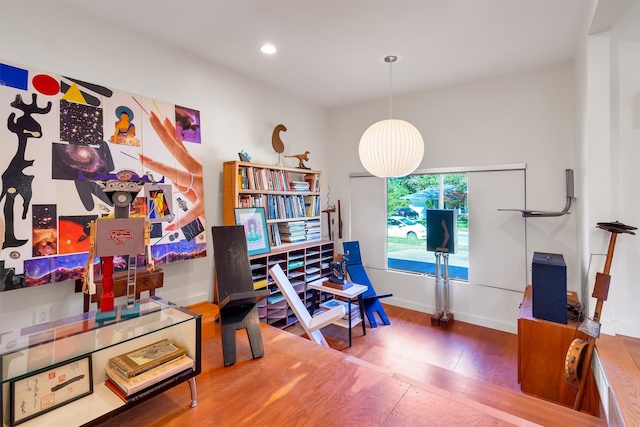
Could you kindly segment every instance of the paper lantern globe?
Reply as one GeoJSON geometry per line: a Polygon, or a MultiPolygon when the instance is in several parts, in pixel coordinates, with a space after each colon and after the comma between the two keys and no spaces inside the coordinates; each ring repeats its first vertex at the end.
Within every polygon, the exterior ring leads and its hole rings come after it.
{"type": "Polygon", "coordinates": [[[406,121],[395,119],[386,119],[373,124],[362,135],[359,146],[359,157],[366,170],[375,176],[385,178],[406,176],[411,173],[419,166],[424,154],[424,144],[422,136],[415,126],[406,121]]]}

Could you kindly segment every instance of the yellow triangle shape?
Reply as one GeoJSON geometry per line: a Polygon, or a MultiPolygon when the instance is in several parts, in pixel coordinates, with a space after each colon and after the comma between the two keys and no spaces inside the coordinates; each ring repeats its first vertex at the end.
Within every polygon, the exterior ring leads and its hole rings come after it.
{"type": "Polygon", "coordinates": [[[84,97],[78,87],[76,83],[73,83],[67,91],[62,98],[62,99],[78,103],[87,104],[87,103],[84,97]]]}

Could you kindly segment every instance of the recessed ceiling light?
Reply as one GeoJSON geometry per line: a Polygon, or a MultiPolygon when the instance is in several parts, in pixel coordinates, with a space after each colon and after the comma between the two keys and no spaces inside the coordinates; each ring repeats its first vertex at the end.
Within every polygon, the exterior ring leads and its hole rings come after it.
{"type": "Polygon", "coordinates": [[[266,54],[272,54],[276,52],[276,48],[272,45],[270,44],[266,44],[261,47],[261,51],[266,54]]]}

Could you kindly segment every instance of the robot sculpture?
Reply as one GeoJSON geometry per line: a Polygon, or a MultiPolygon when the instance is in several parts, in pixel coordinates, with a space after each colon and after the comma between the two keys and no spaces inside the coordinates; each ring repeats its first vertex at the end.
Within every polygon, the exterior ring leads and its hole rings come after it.
{"type": "Polygon", "coordinates": [[[101,258],[101,265],[103,294],[100,299],[100,309],[96,316],[96,321],[105,321],[115,319],[117,314],[114,305],[115,296],[113,292],[113,262],[114,256],[128,256],[127,269],[127,303],[120,313],[121,317],[134,317],[139,315],[139,305],[136,299],[136,283],[137,261],[139,254],[144,254],[147,260],[147,271],[153,271],[154,267],[150,244],[150,222],[144,217],[129,217],[131,203],[138,193],[144,187],[144,182],[131,181],[134,172],[122,171],[117,174],[117,180],[97,181],[114,205],[114,217],[104,217],[91,222],[90,243],[89,256],[84,281],[83,291],[91,295],[95,294],[96,290],[94,279],[93,261],[96,256],[101,258]]]}
{"type": "Polygon", "coordinates": [[[347,276],[346,268],[346,264],[348,260],[349,250],[343,256],[341,261],[333,261],[328,264],[331,270],[331,275],[329,278],[329,282],[342,285],[346,285],[348,283],[347,276]]]}

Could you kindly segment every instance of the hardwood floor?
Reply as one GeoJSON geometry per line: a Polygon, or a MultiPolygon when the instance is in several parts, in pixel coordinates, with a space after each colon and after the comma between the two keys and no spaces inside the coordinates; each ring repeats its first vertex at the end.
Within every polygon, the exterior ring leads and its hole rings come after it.
{"type": "MultiPolygon", "coordinates": [[[[517,335],[481,327],[457,321],[447,330],[437,327],[432,327],[430,315],[385,304],[385,310],[391,321],[391,326],[382,325],[372,329],[367,325],[366,336],[362,336],[362,330],[359,326],[353,329],[352,347],[348,348],[348,334],[346,329],[333,325],[323,328],[323,334],[331,347],[344,353],[400,372],[412,369],[411,363],[400,366],[393,361],[402,359],[406,362],[428,363],[477,380],[501,386],[512,390],[521,391],[517,379],[517,335]]],[[[288,328],[289,332],[301,335],[305,333],[300,326],[288,328]]]]}
{"type": "Polygon", "coordinates": [[[515,335],[470,325],[457,321],[447,330],[431,327],[429,315],[385,305],[392,325],[369,329],[364,337],[360,327],[353,328],[353,346],[349,349],[347,330],[333,325],[322,330],[332,349],[327,349],[298,336],[304,334],[298,326],[284,332],[263,324],[262,331],[266,356],[252,360],[246,333],[238,332],[237,363],[229,367],[223,366],[219,324],[215,321],[216,305],[203,303],[190,308],[203,314],[202,374],[197,377],[198,406],[190,409],[188,385],[183,384],[101,424],[105,426],[236,426],[240,425],[291,426],[437,426],[441,425],[480,426],[542,425],[565,426],[606,426],[604,420],[523,394],[517,383],[517,343],[515,335]]]}

